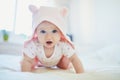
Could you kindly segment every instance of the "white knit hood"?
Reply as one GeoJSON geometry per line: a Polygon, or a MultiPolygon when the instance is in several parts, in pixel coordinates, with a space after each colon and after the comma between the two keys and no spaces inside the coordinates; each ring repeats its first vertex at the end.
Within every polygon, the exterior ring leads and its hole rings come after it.
{"type": "Polygon", "coordinates": [[[66,33],[66,26],[67,28],[65,17],[66,19],[67,13],[67,8],[63,7],[62,8],[56,7],[42,6],[40,6],[40,8],[35,7],[37,6],[31,5],[30,4],[29,8],[32,13],[32,19],[33,33],[34,35],[35,30],[41,22],[46,21],[48,21],[52,23],[58,27],[58,28],[62,33],[67,41],[71,44],[73,43],[68,39],[70,38],[67,38],[66,33]]]}

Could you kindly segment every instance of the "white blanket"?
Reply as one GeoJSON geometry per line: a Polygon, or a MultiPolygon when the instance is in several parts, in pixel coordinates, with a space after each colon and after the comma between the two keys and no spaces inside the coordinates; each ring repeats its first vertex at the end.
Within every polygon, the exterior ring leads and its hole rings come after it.
{"type": "Polygon", "coordinates": [[[29,72],[21,72],[20,69],[20,64],[21,56],[5,55],[0,55],[0,80],[120,80],[120,67],[118,66],[109,66],[100,68],[96,70],[96,69],[89,71],[84,72],[86,73],[79,74],[73,73],[75,72],[71,69],[72,70],[63,70],[57,69],[41,68],[35,69],[37,70],[33,73],[29,72]]]}
{"type": "Polygon", "coordinates": [[[0,80],[120,80],[120,71],[108,71],[96,72],[92,72],[80,74],[76,74],[63,72],[58,71],[56,72],[51,72],[37,73],[23,72],[0,72],[0,80]]]}

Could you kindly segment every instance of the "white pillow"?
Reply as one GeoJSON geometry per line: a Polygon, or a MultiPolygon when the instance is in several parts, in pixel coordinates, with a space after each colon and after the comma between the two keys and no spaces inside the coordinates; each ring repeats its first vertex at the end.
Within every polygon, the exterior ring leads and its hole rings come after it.
{"type": "Polygon", "coordinates": [[[22,56],[8,55],[0,55],[0,71],[4,70],[13,71],[20,71],[21,70],[20,65],[20,61],[21,63],[22,56]]]}
{"type": "Polygon", "coordinates": [[[103,62],[106,64],[116,65],[120,65],[120,44],[110,44],[112,45],[108,45],[101,49],[96,52],[97,55],[101,60],[103,62]]]}
{"type": "MultiPolygon", "coordinates": [[[[92,71],[90,70],[102,69],[102,68],[111,66],[111,67],[115,66],[113,67],[120,66],[120,57],[119,59],[120,55],[120,44],[118,43],[119,44],[114,44],[104,45],[103,47],[99,47],[99,48],[95,46],[94,47],[92,46],[93,47],[89,46],[85,47],[86,51],[85,50],[83,55],[83,53],[79,56],[83,65],[85,69],[85,70],[89,71],[88,70],[92,71]]],[[[80,51],[81,53],[81,50],[80,51]]]]}
{"type": "Polygon", "coordinates": [[[23,46],[22,44],[11,43],[7,42],[4,42],[0,43],[0,54],[7,54],[12,55],[10,54],[17,55],[21,55],[22,54],[22,50],[23,46]]]}

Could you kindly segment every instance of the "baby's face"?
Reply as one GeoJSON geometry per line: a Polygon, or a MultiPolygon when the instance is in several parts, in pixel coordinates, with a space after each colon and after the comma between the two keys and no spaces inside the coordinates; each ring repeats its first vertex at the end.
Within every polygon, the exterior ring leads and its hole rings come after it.
{"type": "Polygon", "coordinates": [[[40,24],[39,25],[36,31],[38,32],[36,32],[38,37],[39,42],[43,44],[44,46],[44,47],[48,48],[52,48],[59,42],[61,37],[60,32],[60,30],[53,24],[49,22],[45,21],[40,24]]]}

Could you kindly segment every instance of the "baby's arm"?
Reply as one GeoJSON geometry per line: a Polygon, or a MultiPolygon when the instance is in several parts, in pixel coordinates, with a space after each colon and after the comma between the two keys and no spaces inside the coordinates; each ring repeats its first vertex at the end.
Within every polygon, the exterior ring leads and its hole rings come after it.
{"type": "Polygon", "coordinates": [[[84,71],[82,64],[80,60],[76,54],[73,54],[71,58],[70,59],[75,69],[76,73],[83,73],[84,71]]]}
{"type": "Polygon", "coordinates": [[[24,72],[32,72],[32,68],[34,63],[34,59],[32,59],[26,55],[24,53],[24,57],[21,63],[21,70],[24,72]]]}

